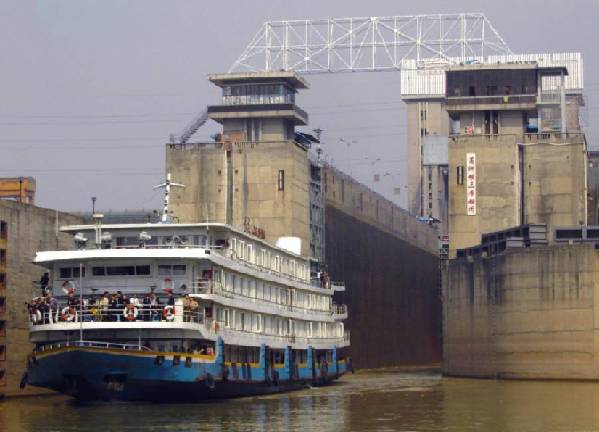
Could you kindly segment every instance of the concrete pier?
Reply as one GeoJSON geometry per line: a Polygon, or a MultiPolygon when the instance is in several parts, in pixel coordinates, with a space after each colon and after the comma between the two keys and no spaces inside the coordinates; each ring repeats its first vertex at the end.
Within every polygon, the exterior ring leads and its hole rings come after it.
{"type": "Polygon", "coordinates": [[[499,255],[490,257],[462,258],[449,261],[446,273],[447,279],[443,292],[444,316],[443,349],[444,353],[443,371],[446,375],[488,378],[561,379],[599,379],[599,251],[592,245],[579,244],[513,249],[499,255]]]}

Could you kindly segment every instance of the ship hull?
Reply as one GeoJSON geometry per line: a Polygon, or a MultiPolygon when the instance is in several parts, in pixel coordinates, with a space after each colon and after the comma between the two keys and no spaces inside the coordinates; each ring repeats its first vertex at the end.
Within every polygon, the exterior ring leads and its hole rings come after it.
{"type": "Polygon", "coordinates": [[[328,384],[345,373],[347,369],[345,362],[341,361],[325,369],[306,365],[268,367],[264,362],[253,364],[233,364],[220,361],[218,356],[187,356],[177,359],[175,355],[165,355],[161,353],[119,352],[119,350],[80,348],[67,348],[34,355],[29,360],[26,384],[52,389],[58,392],[70,395],[80,400],[109,400],[175,402],[185,402],[268,394],[297,390],[310,386],[328,384]]]}

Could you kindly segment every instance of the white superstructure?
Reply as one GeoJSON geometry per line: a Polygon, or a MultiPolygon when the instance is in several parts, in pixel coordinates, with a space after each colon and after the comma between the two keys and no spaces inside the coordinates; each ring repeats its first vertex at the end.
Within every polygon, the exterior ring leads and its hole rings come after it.
{"type": "MultiPolygon", "coordinates": [[[[311,260],[273,246],[260,239],[222,224],[135,224],[102,226],[100,248],[92,240],[79,242],[79,249],[38,252],[34,262],[51,270],[51,295],[59,305],[31,326],[31,340],[42,345],[62,340],[70,333],[85,340],[146,344],[167,349],[178,338],[187,350],[196,341],[216,341],[220,335],[226,345],[256,347],[263,344],[273,348],[316,349],[340,348],[350,343],[342,321],[348,316],[346,306],[333,303],[333,292],[344,289],[343,284],[330,282],[325,277],[311,278],[311,260]],[[100,301],[107,291],[109,298],[119,291],[132,303],[140,305],[134,310],[100,306],[100,301]],[[150,294],[162,299],[160,305],[144,305],[143,299],[150,294]],[[173,304],[168,313],[163,313],[169,299],[173,304]],[[190,301],[198,307],[189,308],[190,301]]],[[[64,226],[62,231],[74,234],[76,239],[94,239],[98,225],[64,226]]]]}

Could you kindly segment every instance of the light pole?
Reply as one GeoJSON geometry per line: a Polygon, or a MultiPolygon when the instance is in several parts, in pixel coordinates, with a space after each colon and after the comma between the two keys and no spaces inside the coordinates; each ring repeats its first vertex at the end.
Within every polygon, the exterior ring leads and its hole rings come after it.
{"type": "Polygon", "coordinates": [[[96,197],[94,196],[95,197],[91,197],[92,205],[92,215],[95,214],[95,207],[96,197]]]}

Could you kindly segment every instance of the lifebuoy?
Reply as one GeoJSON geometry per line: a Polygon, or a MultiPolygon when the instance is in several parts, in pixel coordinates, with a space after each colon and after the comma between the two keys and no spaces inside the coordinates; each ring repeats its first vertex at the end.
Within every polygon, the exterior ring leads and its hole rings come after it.
{"type": "Polygon", "coordinates": [[[61,312],[61,317],[63,321],[71,322],[77,319],[77,311],[72,306],[68,306],[64,308],[63,308],[61,312]]]}
{"type": "Polygon", "coordinates": [[[126,320],[130,321],[134,321],[137,319],[138,313],[138,308],[135,306],[130,304],[126,306],[123,310],[123,315],[126,320]]]}
{"type": "Polygon", "coordinates": [[[75,284],[70,280],[66,280],[62,285],[62,290],[66,295],[71,294],[75,292],[75,288],[76,288],[75,284]]]}
{"type": "Polygon", "coordinates": [[[173,290],[174,285],[173,284],[173,280],[170,278],[168,277],[164,279],[162,283],[162,290],[165,291],[169,290],[173,290]]]}
{"type": "Polygon", "coordinates": [[[168,305],[164,307],[163,312],[163,316],[166,321],[173,321],[175,317],[175,311],[174,306],[170,305],[168,305]]]}
{"type": "Polygon", "coordinates": [[[33,324],[36,324],[41,321],[42,317],[41,311],[36,309],[36,310],[31,313],[31,320],[33,324]]]}

